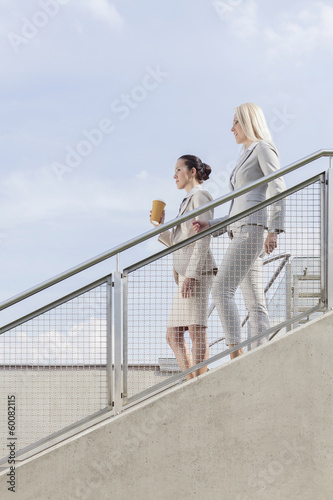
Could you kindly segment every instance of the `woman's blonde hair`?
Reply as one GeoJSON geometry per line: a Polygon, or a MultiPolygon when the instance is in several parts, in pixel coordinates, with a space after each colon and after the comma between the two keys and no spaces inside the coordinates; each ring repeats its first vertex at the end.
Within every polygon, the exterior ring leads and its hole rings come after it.
{"type": "Polygon", "coordinates": [[[245,103],[235,108],[235,114],[238,121],[239,122],[246,137],[253,142],[257,142],[261,140],[272,140],[264,114],[261,108],[255,104],[251,103],[245,103]]]}

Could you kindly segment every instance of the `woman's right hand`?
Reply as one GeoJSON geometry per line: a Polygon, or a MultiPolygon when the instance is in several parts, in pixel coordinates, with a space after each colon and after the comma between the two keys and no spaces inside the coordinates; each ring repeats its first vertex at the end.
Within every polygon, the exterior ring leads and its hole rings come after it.
{"type": "Polygon", "coordinates": [[[210,227],[210,225],[208,221],[195,221],[190,225],[192,225],[192,229],[193,229],[195,233],[198,233],[210,227]]]}
{"type": "MultiPolygon", "coordinates": [[[[163,224],[165,220],[165,210],[164,210],[161,217],[160,221],[158,225],[163,224]]],[[[152,211],[150,211],[150,217],[151,219],[151,215],[152,211]]]]}

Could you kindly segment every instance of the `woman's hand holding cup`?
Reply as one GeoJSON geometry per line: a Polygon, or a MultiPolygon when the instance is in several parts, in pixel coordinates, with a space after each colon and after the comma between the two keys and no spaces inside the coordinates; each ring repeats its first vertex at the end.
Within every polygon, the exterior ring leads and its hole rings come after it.
{"type": "Polygon", "coordinates": [[[150,211],[150,222],[151,222],[155,225],[153,226],[157,226],[164,223],[165,219],[165,210],[163,210],[160,220],[160,221],[158,224],[157,221],[152,222],[152,211],[150,211]]]}
{"type": "Polygon", "coordinates": [[[150,213],[150,222],[155,226],[157,226],[164,223],[165,213],[164,209],[166,205],[164,201],[162,200],[153,200],[153,204],[152,209],[150,213]]]}

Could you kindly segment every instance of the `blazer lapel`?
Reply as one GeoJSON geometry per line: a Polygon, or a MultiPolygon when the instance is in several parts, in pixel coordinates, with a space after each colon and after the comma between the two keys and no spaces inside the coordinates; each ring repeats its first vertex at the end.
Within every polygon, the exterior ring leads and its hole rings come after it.
{"type": "MultiPolygon", "coordinates": [[[[192,196],[190,196],[185,199],[182,204],[178,214],[177,217],[180,217],[185,211],[192,196]]],[[[179,230],[180,226],[181,225],[176,225],[171,229],[172,237],[173,239],[177,230],[179,230]]]]}
{"type": "Polygon", "coordinates": [[[187,197],[185,201],[183,203],[180,211],[179,212],[178,217],[182,215],[185,211],[189,203],[189,202],[192,197],[193,196],[188,196],[190,197],[187,197]]]}
{"type": "Polygon", "coordinates": [[[234,170],[231,175],[230,179],[230,183],[233,189],[234,189],[235,182],[236,176],[237,173],[240,168],[249,157],[255,149],[257,145],[256,145],[249,151],[247,151],[246,155],[243,157],[239,164],[237,164],[234,170]],[[232,183],[232,179],[234,179],[234,183],[232,183]]]}

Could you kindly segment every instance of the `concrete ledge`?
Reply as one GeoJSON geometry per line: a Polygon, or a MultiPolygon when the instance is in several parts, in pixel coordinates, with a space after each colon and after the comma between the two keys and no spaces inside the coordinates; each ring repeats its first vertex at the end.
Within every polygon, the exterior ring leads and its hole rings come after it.
{"type": "Polygon", "coordinates": [[[18,500],[42,499],[116,500],[184,499],[202,498],[237,500],[327,500],[332,497],[333,441],[332,417],[333,341],[333,313],[329,313],[320,318],[200,377],[137,406],[77,438],[69,440],[52,451],[29,461],[16,469],[16,494],[8,493],[5,473],[0,474],[0,495],[3,500],[14,498],[18,500]]]}

